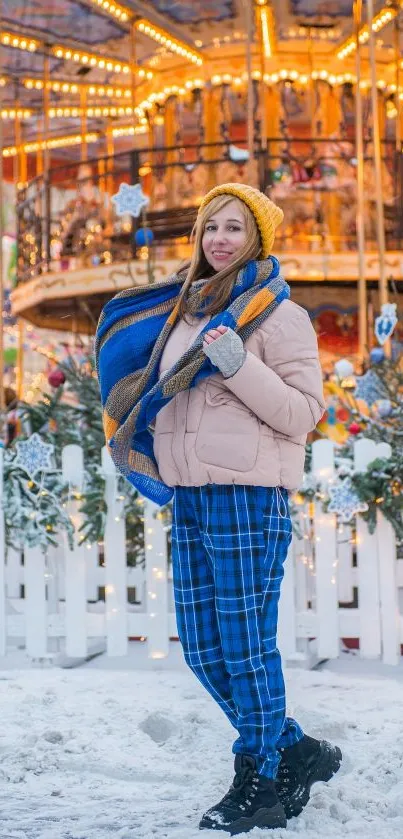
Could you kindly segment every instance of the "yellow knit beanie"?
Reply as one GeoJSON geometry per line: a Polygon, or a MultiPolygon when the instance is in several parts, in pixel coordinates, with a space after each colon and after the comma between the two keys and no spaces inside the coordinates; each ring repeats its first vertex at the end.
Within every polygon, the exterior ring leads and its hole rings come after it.
{"type": "Polygon", "coordinates": [[[206,194],[199,207],[199,214],[204,207],[216,197],[223,194],[228,194],[238,198],[245,203],[254,215],[260,233],[262,244],[262,254],[263,258],[267,258],[271,253],[274,241],[276,228],[282,221],[284,217],[284,212],[265,195],[254,187],[245,184],[231,183],[226,183],[215,187],[206,194]]]}

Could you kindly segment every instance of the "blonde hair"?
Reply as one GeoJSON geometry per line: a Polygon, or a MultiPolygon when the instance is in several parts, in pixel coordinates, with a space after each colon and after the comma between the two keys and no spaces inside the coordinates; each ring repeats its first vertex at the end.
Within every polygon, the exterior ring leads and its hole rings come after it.
{"type": "Polygon", "coordinates": [[[262,245],[259,231],[253,214],[247,205],[240,199],[228,194],[223,194],[212,199],[199,213],[190,238],[195,242],[191,260],[182,270],[187,269],[187,276],[182,288],[179,304],[179,316],[184,318],[189,311],[186,299],[188,291],[193,281],[211,276],[211,280],[203,287],[202,296],[211,296],[211,301],[202,311],[207,315],[213,315],[224,310],[228,302],[235,280],[240,269],[249,261],[259,259],[262,252],[262,245]],[[245,220],[246,236],[245,244],[233,262],[221,271],[214,273],[204,254],[202,240],[207,220],[231,202],[235,202],[241,210],[245,220]]]}

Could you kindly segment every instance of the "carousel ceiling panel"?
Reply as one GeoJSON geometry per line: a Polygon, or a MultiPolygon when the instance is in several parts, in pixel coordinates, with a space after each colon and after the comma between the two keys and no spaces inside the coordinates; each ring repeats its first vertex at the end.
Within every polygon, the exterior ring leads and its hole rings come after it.
{"type": "Polygon", "coordinates": [[[353,0],[290,0],[290,7],[291,13],[299,18],[329,18],[347,17],[352,18],[353,10],[353,0]]]}
{"type": "Polygon", "coordinates": [[[235,0],[149,0],[149,4],[157,11],[178,24],[191,24],[196,25],[211,22],[215,22],[224,21],[236,18],[238,13],[236,6],[235,0]]]}
{"type": "Polygon", "coordinates": [[[112,38],[120,37],[124,34],[121,28],[110,18],[97,14],[91,8],[69,0],[3,0],[2,21],[4,28],[10,27],[28,30],[32,36],[37,32],[43,35],[47,34],[52,40],[63,38],[76,39],[89,46],[107,43],[112,38]]]}

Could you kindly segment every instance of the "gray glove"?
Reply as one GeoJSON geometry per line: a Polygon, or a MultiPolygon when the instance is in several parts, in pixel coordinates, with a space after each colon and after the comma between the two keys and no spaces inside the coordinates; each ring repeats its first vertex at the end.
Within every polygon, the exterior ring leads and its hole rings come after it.
{"type": "Polygon", "coordinates": [[[205,353],[216,367],[217,366],[224,378],[228,378],[234,375],[240,368],[243,364],[246,358],[246,352],[241,338],[229,327],[221,336],[209,344],[203,347],[205,353]]]}

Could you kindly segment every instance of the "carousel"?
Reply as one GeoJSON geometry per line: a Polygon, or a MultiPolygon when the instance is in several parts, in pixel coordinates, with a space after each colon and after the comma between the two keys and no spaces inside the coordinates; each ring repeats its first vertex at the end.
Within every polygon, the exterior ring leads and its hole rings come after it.
{"type": "Polygon", "coordinates": [[[286,216],[275,244],[294,299],[308,309],[316,327],[323,359],[344,355],[363,359],[371,349],[373,319],[385,303],[398,301],[403,289],[403,177],[402,154],[403,113],[402,2],[291,0],[161,0],[114,2],[107,0],[3,0],[1,31],[1,207],[3,329],[0,355],[7,353],[7,336],[13,335],[17,390],[23,386],[24,348],[33,333],[38,344],[51,329],[75,336],[92,336],[103,304],[119,289],[166,278],[189,253],[189,237],[201,197],[215,184],[230,181],[247,182],[261,189],[282,206],[286,216]],[[139,219],[117,213],[114,198],[123,184],[139,184],[149,200],[139,219]]]}

